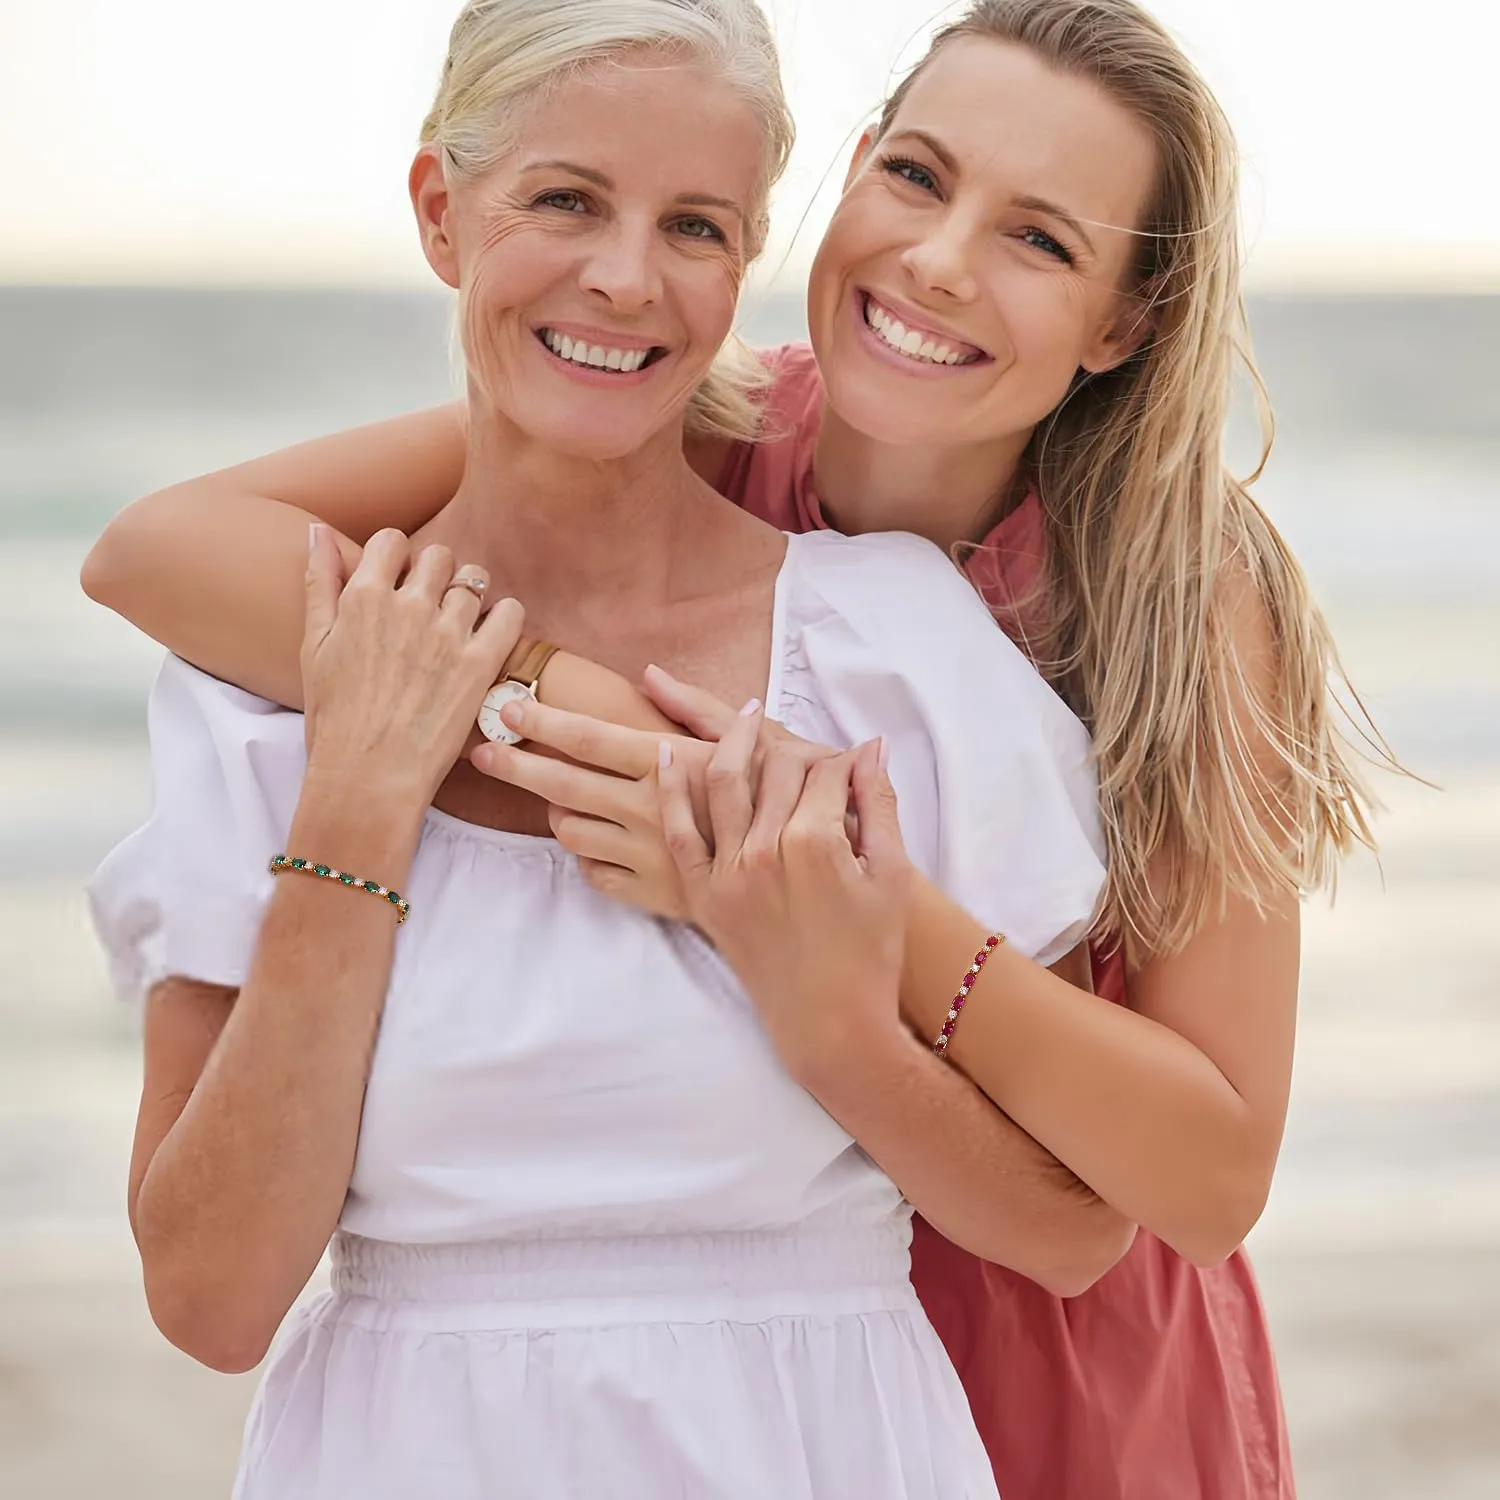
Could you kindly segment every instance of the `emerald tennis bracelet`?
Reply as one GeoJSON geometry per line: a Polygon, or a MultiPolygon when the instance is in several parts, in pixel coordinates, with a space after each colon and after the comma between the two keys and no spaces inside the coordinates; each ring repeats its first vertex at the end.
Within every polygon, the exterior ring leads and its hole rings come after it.
{"type": "Polygon", "coordinates": [[[384,899],[396,909],[398,925],[405,922],[410,912],[410,904],[396,892],[374,881],[361,879],[348,872],[343,872],[326,865],[278,853],[270,860],[269,871],[273,876],[293,871],[336,881],[343,885],[384,899]]]}

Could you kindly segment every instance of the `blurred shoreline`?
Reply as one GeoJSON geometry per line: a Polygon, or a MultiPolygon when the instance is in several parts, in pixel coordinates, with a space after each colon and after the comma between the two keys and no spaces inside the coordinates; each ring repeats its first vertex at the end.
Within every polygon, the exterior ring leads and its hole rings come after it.
{"type": "MultiPolygon", "coordinates": [[[[1491,937],[1500,896],[1500,396],[1490,351],[1500,345],[1500,296],[1256,296],[1249,304],[1258,353],[1279,414],[1279,442],[1257,494],[1300,556],[1335,628],[1350,675],[1400,757],[1443,789],[1381,777],[1383,858],[1351,861],[1335,904],[1308,902],[1298,1065],[1285,1149],[1272,1202],[1253,1242],[1279,1353],[1304,1500],[1490,1500],[1500,1488],[1500,982],[1491,937]]],[[[168,1348],[146,1320],[122,1200],[139,1065],[133,1021],[111,1002],[85,914],[81,883],[100,855],[149,808],[143,702],[159,651],[78,592],[76,570],[94,534],[122,503],[163,484],[322,432],[449,399],[448,308],[442,297],[404,292],[0,287],[0,735],[0,1494],[51,1499],[171,1500],[225,1492],[252,1380],[211,1376],[168,1348]]],[[[744,332],[762,344],[800,335],[796,300],[750,297],[744,332]]]]}

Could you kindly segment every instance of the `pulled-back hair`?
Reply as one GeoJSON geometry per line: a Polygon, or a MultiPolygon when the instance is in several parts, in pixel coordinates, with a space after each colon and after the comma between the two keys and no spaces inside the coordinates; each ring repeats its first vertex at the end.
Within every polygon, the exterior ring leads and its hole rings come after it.
{"type": "MultiPolygon", "coordinates": [[[[548,89],[583,66],[621,59],[644,48],[705,62],[751,105],[762,125],[763,172],[747,224],[747,264],[759,254],[766,240],[769,192],[786,167],[795,131],[784,93],[775,44],[765,17],[754,0],[468,0],[454,24],[436,98],[422,128],[421,141],[441,147],[447,172],[471,180],[491,171],[515,144],[513,125],[548,89]]],[[[761,407],[758,398],[768,381],[763,363],[736,339],[730,339],[694,395],[687,410],[686,429],[693,436],[753,440],[758,434],[761,407]]]]}

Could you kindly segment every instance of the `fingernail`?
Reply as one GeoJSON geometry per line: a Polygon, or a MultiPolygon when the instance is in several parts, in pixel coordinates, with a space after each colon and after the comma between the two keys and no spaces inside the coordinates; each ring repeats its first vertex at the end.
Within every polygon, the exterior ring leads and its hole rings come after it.
{"type": "Polygon", "coordinates": [[[750,717],[759,710],[761,706],[761,701],[757,698],[753,697],[740,709],[740,715],[744,717],[750,717]]]}
{"type": "Polygon", "coordinates": [[[887,769],[889,757],[889,744],[886,737],[882,735],[878,739],[877,761],[879,768],[883,771],[887,769]]]}
{"type": "Polygon", "coordinates": [[[475,768],[486,773],[493,769],[491,750],[486,744],[475,748],[471,753],[470,759],[475,768]]]}
{"type": "Polygon", "coordinates": [[[315,522],[310,524],[308,530],[308,546],[309,556],[313,553],[316,547],[320,530],[320,524],[315,522]]]}
{"type": "Polygon", "coordinates": [[[659,742],[659,750],[658,754],[659,768],[664,770],[670,768],[673,763],[673,749],[670,741],[662,738],[659,742]]]}
{"type": "Polygon", "coordinates": [[[523,725],[524,719],[524,712],[521,704],[513,700],[504,704],[501,708],[500,715],[502,720],[508,727],[519,730],[523,725]]]}

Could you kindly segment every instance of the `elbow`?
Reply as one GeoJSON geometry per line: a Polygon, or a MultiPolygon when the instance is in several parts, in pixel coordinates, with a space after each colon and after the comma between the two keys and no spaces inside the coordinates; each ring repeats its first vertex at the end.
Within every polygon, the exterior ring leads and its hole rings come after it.
{"type": "Polygon", "coordinates": [[[181,1275],[153,1273],[148,1269],[146,1277],[147,1304],[156,1327],[169,1342],[199,1363],[222,1374],[243,1374],[255,1368],[265,1357],[279,1322],[237,1303],[230,1288],[206,1285],[181,1275]]]}
{"type": "Polygon", "coordinates": [[[108,607],[113,596],[115,576],[113,542],[107,531],[93,546],[84,560],[80,573],[80,584],[85,595],[93,601],[108,607]]]}
{"type": "Polygon", "coordinates": [[[977,1257],[1002,1266],[1030,1280],[1055,1297],[1072,1298],[1085,1293],[1103,1277],[1128,1253],[1136,1235],[1136,1225],[1096,1198],[1083,1213],[1074,1212],[1045,1232],[1031,1233],[1018,1241],[1016,1224],[1010,1216],[990,1233],[965,1235],[938,1228],[948,1238],[977,1257]]]}
{"type": "Polygon", "coordinates": [[[1098,1222],[1087,1235],[1075,1237],[1058,1247],[1056,1253],[1030,1273],[1032,1279],[1053,1296],[1065,1299],[1079,1296],[1088,1291],[1122,1260],[1134,1243],[1137,1226],[1101,1203],[1098,1222]]]}
{"type": "Polygon", "coordinates": [[[176,488],[167,488],[130,503],[113,518],[88,553],[81,567],[80,584],[85,594],[94,601],[122,614],[141,597],[141,581],[153,577],[153,568],[160,570],[161,539],[171,534],[181,498],[176,488]]]}
{"type": "Polygon", "coordinates": [[[138,507],[149,504],[149,499],[129,506],[112,520],[86,556],[80,572],[80,584],[85,595],[93,601],[118,612],[122,597],[122,586],[133,571],[132,558],[137,551],[138,535],[145,528],[138,507]]]}
{"type": "Polygon", "coordinates": [[[1238,1251],[1262,1215],[1268,1199],[1271,1182],[1270,1170],[1264,1169],[1230,1174],[1215,1189],[1199,1194],[1194,1215],[1175,1232],[1160,1236],[1178,1255],[1199,1269],[1210,1270],[1224,1264],[1238,1251]]]}

